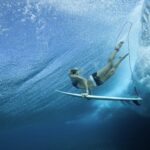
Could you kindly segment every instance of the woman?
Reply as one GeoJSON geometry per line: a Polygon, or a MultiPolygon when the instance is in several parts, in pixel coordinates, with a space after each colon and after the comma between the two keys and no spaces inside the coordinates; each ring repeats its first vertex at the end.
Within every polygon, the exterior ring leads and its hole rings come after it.
{"type": "Polygon", "coordinates": [[[96,86],[100,86],[101,85],[113,75],[121,62],[128,56],[128,53],[122,57],[120,57],[118,61],[115,64],[114,61],[116,56],[118,52],[122,46],[124,42],[122,40],[115,48],[113,52],[111,54],[108,60],[108,63],[101,69],[96,72],[95,71],[92,75],[91,74],[89,79],[87,79],[81,76],[78,68],[74,68],[69,70],[69,76],[72,82],[72,85],[76,87],[76,88],[85,89],[86,91],[87,92],[82,94],[83,96],[87,96],[89,93],[89,89],[96,86]]]}

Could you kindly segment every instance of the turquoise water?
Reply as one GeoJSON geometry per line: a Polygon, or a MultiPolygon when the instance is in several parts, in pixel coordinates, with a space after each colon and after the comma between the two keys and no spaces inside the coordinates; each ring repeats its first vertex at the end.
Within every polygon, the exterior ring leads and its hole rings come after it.
{"type": "MultiPolygon", "coordinates": [[[[109,1],[97,0],[86,0],[71,1],[65,0],[61,1],[57,0],[37,0],[9,1],[1,1],[0,12],[0,90],[0,149],[30,149],[35,150],[41,149],[45,150],[66,149],[106,150],[135,149],[138,147],[143,147],[148,145],[149,119],[149,105],[148,101],[149,97],[149,54],[148,50],[149,46],[149,34],[148,19],[149,11],[148,7],[149,3],[148,1],[133,0],[132,2],[128,0],[113,0],[109,1]],[[132,28],[130,33],[131,65],[136,81],[133,83],[131,71],[129,65],[129,60],[127,59],[122,63],[113,77],[102,86],[92,90],[92,94],[114,96],[137,96],[133,89],[134,85],[138,89],[140,96],[144,99],[144,103],[140,106],[118,102],[96,101],[84,101],[77,98],[68,97],[55,92],[56,89],[73,92],[80,92],[80,90],[73,88],[67,75],[70,67],[77,67],[81,68],[81,73],[86,77],[101,67],[106,64],[108,56],[114,48],[119,33],[127,21],[132,22],[132,28]],[[144,142],[142,137],[146,137],[144,142]],[[142,10],[143,2],[145,4],[142,10]]],[[[120,52],[118,57],[128,52],[127,38],[120,52]]],[[[123,31],[121,38],[125,37],[127,31],[123,31]]]]}

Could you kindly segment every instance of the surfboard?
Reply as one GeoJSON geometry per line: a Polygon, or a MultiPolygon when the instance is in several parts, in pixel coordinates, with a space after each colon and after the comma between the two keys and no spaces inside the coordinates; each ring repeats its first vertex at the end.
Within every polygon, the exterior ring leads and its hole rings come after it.
{"type": "Polygon", "coordinates": [[[143,100],[139,97],[135,98],[127,97],[117,97],[105,96],[91,95],[84,96],[81,94],[66,92],[58,90],[55,90],[58,92],[62,94],[64,94],[70,96],[76,97],[83,98],[91,100],[102,100],[117,101],[140,101],[143,100]]]}

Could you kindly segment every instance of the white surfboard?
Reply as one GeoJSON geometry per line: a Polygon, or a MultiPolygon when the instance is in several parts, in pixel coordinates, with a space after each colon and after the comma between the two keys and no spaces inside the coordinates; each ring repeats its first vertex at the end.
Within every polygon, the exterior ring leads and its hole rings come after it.
{"type": "Polygon", "coordinates": [[[75,97],[78,97],[88,99],[102,100],[117,101],[141,101],[142,99],[140,97],[136,98],[122,97],[117,97],[103,96],[94,95],[90,95],[83,97],[82,94],[73,93],[61,91],[60,90],[56,90],[57,92],[67,95],[75,97]]]}

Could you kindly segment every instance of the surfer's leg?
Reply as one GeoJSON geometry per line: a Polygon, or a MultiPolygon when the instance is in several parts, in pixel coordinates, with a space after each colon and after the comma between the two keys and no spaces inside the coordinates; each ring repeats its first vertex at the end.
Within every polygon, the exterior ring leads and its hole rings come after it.
{"type": "Polygon", "coordinates": [[[111,54],[108,60],[108,61],[107,65],[103,67],[103,68],[98,71],[97,70],[97,75],[98,77],[105,76],[105,74],[107,74],[115,65],[116,67],[121,63],[122,59],[123,59],[125,58],[120,59],[114,66],[113,61],[115,59],[116,55],[122,46],[124,42],[122,40],[115,48],[113,52],[111,54]]]}
{"type": "Polygon", "coordinates": [[[112,62],[115,58],[118,52],[122,46],[124,42],[122,41],[119,43],[118,44],[115,48],[114,50],[110,55],[108,59],[108,62],[111,62],[112,64],[112,62]]]}
{"type": "Polygon", "coordinates": [[[117,61],[118,62],[114,64],[113,67],[116,68],[120,65],[120,63],[130,54],[129,53],[125,54],[123,57],[119,57],[121,58],[117,61]]]}
{"type": "Polygon", "coordinates": [[[102,76],[106,74],[113,66],[114,65],[110,62],[108,63],[106,63],[108,64],[101,69],[97,71],[97,76],[102,76]]]}
{"type": "Polygon", "coordinates": [[[113,51],[110,55],[108,59],[108,62],[112,63],[115,58],[118,51],[116,49],[114,50],[113,51]]]}

